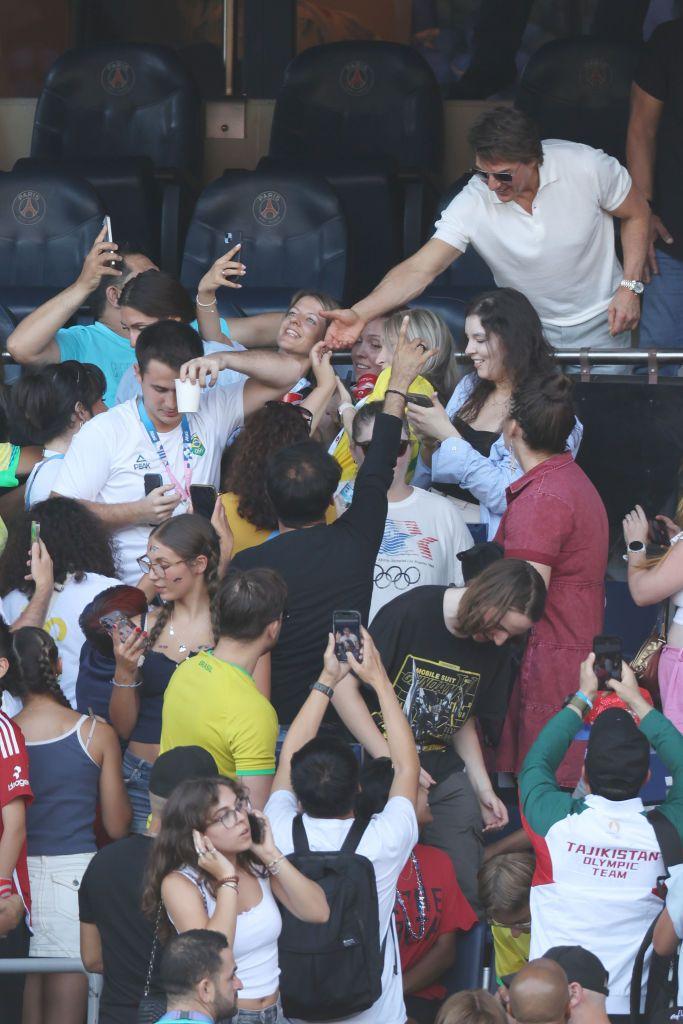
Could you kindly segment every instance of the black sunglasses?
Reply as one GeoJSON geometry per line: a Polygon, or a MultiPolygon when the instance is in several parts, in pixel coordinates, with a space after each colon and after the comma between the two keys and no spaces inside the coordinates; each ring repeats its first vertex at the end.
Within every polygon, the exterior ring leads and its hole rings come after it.
{"type": "MultiPolygon", "coordinates": [[[[401,439],[399,444],[398,457],[402,457],[406,452],[410,443],[409,439],[401,439]]],[[[372,442],[370,440],[365,442],[356,442],[356,446],[362,450],[365,456],[372,442]]]]}
{"type": "Polygon", "coordinates": [[[513,179],[513,172],[487,172],[477,168],[470,168],[470,173],[476,176],[486,184],[490,177],[500,183],[510,183],[513,179]]]}

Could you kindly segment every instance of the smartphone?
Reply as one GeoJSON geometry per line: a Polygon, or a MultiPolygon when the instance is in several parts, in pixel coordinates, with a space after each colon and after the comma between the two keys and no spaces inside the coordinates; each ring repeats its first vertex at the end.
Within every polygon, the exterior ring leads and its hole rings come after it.
{"type": "Polygon", "coordinates": [[[335,641],[335,654],[339,662],[347,662],[347,655],[349,651],[357,661],[361,662],[361,616],[358,611],[350,610],[333,611],[332,629],[335,641]]]}
{"type": "Polygon", "coordinates": [[[429,396],[421,394],[415,394],[408,392],[406,395],[405,401],[425,408],[429,408],[433,407],[433,401],[429,396]]]}
{"type": "Polygon", "coordinates": [[[116,610],[101,617],[99,621],[109,635],[113,636],[114,630],[118,627],[120,637],[124,642],[134,632],[136,628],[133,622],[119,610],[116,610]]]}
{"type": "Polygon", "coordinates": [[[656,519],[654,518],[649,521],[650,534],[654,543],[655,544],[662,547],[671,547],[671,542],[668,532],[665,526],[656,519]]]}
{"type": "Polygon", "coordinates": [[[255,814],[249,814],[248,819],[251,832],[252,842],[259,846],[263,842],[264,834],[264,827],[262,822],[255,814]]]}
{"type": "Polygon", "coordinates": [[[621,681],[622,651],[622,641],[620,637],[607,635],[594,636],[593,649],[595,656],[594,670],[601,681],[610,678],[621,681]]]}
{"type": "Polygon", "coordinates": [[[38,542],[40,539],[40,523],[37,521],[31,521],[31,544],[38,542]]]}
{"type": "Polygon", "coordinates": [[[106,231],[106,236],[105,240],[110,243],[113,243],[113,238],[111,224],[111,219],[109,215],[105,215],[102,226],[106,231]]]}
{"type": "Polygon", "coordinates": [[[149,495],[154,490],[162,486],[163,484],[163,479],[161,474],[157,473],[148,473],[144,475],[144,484],[145,496],[149,495]]]}
{"type": "Polygon", "coordinates": [[[213,486],[207,485],[190,485],[190,493],[193,512],[210,520],[213,514],[217,498],[217,491],[213,486]]]}
{"type": "Polygon", "coordinates": [[[227,250],[234,248],[238,244],[240,245],[240,249],[236,256],[236,260],[244,264],[243,237],[243,233],[240,231],[226,231],[224,237],[224,243],[227,250]]]}

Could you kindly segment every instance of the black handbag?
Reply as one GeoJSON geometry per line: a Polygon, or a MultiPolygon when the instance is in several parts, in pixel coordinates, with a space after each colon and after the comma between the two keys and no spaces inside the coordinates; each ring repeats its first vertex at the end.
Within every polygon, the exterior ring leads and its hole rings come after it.
{"type": "Polygon", "coordinates": [[[155,960],[159,942],[159,933],[161,918],[164,904],[160,901],[156,919],[154,935],[143,996],[138,1007],[137,1024],[155,1024],[166,1013],[167,1003],[165,996],[150,996],[151,983],[155,960]]]}

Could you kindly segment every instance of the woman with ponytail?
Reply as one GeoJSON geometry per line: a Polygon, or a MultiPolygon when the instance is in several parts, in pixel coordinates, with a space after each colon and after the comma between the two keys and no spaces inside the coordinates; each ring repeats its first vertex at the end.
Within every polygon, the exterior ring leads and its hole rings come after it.
{"type": "Polygon", "coordinates": [[[196,514],[183,514],[167,520],[150,532],[146,555],[139,559],[140,568],[148,577],[162,603],[138,619],[133,619],[137,630],[126,638],[118,628],[112,634],[116,667],[112,683],[109,710],[110,719],[119,735],[128,745],[123,759],[124,777],[133,808],[133,832],[144,832],[150,809],[148,789],[151,768],[159,753],[163,699],[167,685],[175,669],[191,655],[214,647],[214,631],[211,615],[212,600],[219,583],[220,551],[218,534],[207,520],[196,514]]]}
{"type": "MultiPolygon", "coordinates": [[[[55,641],[42,628],[24,627],[13,635],[22,675],[4,686],[24,704],[16,720],[24,735],[29,759],[29,778],[34,800],[26,814],[28,865],[32,899],[32,933],[29,956],[80,958],[78,892],[83,873],[96,850],[94,827],[96,808],[99,799],[104,828],[113,840],[126,835],[132,813],[122,780],[120,747],[115,733],[104,721],[74,712],[59,685],[61,662],[55,641]]],[[[80,974],[70,974],[29,975],[25,986],[23,1024],[80,1024],[86,1015],[87,979],[80,974]]]]}

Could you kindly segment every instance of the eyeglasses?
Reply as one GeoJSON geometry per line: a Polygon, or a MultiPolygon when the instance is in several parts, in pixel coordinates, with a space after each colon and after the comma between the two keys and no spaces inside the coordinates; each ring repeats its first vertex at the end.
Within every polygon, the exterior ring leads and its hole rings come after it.
{"type": "Polygon", "coordinates": [[[491,178],[500,183],[508,184],[513,181],[514,172],[488,172],[474,167],[470,169],[470,173],[476,176],[485,183],[487,183],[489,178],[491,178]]]}
{"type": "Polygon", "coordinates": [[[234,807],[225,811],[218,817],[210,821],[209,824],[216,824],[220,823],[226,830],[233,828],[239,819],[239,815],[245,813],[250,814],[253,808],[249,798],[244,797],[237,799],[234,807]]]}
{"type": "Polygon", "coordinates": [[[186,560],[179,560],[165,565],[151,562],[148,556],[142,556],[137,559],[137,563],[141,571],[145,574],[160,576],[165,578],[168,569],[179,564],[185,564],[186,560]]]}
{"type": "Polygon", "coordinates": [[[508,924],[503,924],[488,916],[488,922],[491,926],[501,928],[518,931],[525,933],[529,933],[531,930],[532,924],[531,920],[524,922],[508,924]]]}
{"type": "MultiPolygon", "coordinates": [[[[398,457],[402,457],[406,452],[410,443],[409,439],[401,439],[399,443],[398,457]]],[[[355,442],[356,446],[362,450],[365,456],[366,455],[372,442],[370,440],[365,442],[355,442]]]]}

